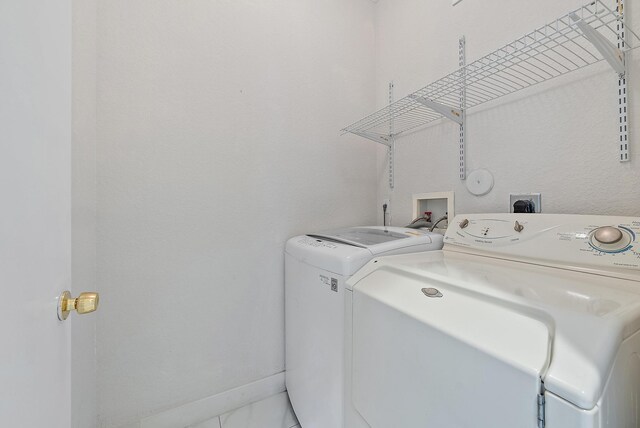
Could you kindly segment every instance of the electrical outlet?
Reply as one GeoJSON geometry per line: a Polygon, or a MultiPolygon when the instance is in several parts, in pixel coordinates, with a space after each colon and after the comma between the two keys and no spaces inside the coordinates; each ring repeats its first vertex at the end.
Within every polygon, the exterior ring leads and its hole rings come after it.
{"type": "Polygon", "coordinates": [[[513,214],[513,207],[515,202],[519,200],[527,200],[532,201],[534,205],[534,213],[539,213],[542,211],[541,206],[541,193],[531,193],[527,194],[522,193],[518,194],[510,194],[510,201],[509,212],[513,214]]]}

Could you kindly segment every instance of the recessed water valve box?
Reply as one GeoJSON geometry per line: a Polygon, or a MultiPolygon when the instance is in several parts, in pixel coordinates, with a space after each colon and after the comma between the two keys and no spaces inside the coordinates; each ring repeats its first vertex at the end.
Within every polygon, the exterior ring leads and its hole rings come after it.
{"type": "Polygon", "coordinates": [[[542,212],[541,207],[541,193],[529,193],[527,194],[521,193],[517,194],[510,194],[510,207],[509,212],[512,213],[514,212],[514,205],[519,201],[530,201],[533,205],[533,212],[538,213],[542,212]]]}
{"type": "MultiPolygon", "coordinates": [[[[415,194],[412,195],[413,205],[412,218],[417,218],[422,216],[426,212],[431,212],[431,219],[434,223],[446,215],[450,221],[455,216],[454,207],[454,194],[453,190],[448,192],[439,192],[415,194]]],[[[438,226],[436,231],[444,234],[448,220],[445,223],[444,219],[438,226]]]]}

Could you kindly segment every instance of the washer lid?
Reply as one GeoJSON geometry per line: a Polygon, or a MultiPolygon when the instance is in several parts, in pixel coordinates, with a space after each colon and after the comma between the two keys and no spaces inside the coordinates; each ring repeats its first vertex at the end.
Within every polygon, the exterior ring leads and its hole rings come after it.
{"type": "MultiPolygon", "coordinates": [[[[370,263],[347,281],[347,286],[357,290],[373,290],[382,279],[389,285],[394,284],[380,297],[396,305],[404,305],[420,317],[430,317],[432,312],[412,309],[415,300],[423,305],[442,305],[449,295],[475,299],[481,307],[488,301],[504,308],[505,329],[517,318],[511,311],[545,322],[552,338],[551,357],[548,369],[543,374],[544,388],[583,409],[593,409],[602,394],[618,349],[623,340],[640,330],[640,282],[520,262],[502,260],[484,256],[464,254],[446,250],[416,255],[412,254],[380,258],[376,264],[370,263]],[[437,288],[443,298],[431,298],[421,288],[437,288]],[[401,298],[401,286],[414,294],[415,298],[401,298]],[[382,270],[386,272],[384,276],[372,274],[382,270]]],[[[468,334],[475,329],[479,319],[473,312],[457,311],[429,321],[431,328],[436,328],[448,335],[468,334]],[[460,331],[455,334],[446,330],[454,327],[460,331]],[[455,314],[460,318],[448,320],[455,314]]],[[[514,348],[512,356],[518,355],[514,348]]]]}
{"type": "Polygon", "coordinates": [[[535,407],[541,377],[547,367],[552,333],[543,314],[523,313],[513,306],[407,272],[401,273],[390,266],[373,271],[353,289],[353,345],[352,400],[356,408],[371,427],[449,427],[536,428],[538,422],[535,407]]]}
{"type": "Polygon", "coordinates": [[[319,238],[357,247],[369,249],[372,254],[379,254],[397,249],[433,242],[432,234],[423,230],[397,227],[370,226],[372,227],[354,227],[337,229],[308,235],[315,238],[319,238]]]}

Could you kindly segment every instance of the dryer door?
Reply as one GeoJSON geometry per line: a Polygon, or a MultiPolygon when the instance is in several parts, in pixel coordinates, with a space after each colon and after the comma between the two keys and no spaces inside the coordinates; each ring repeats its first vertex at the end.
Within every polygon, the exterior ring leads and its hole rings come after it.
{"type": "Polygon", "coordinates": [[[544,314],[525,313],[516,307],[462,288],[439,282],[425,283],[425,278],[384,266],[367,276],[354,287],[353,316],[353,404],[372,428],[402,428],[425,427],[450,428],[533,428],[537,426],[537,395],[540,389],[540,378],[549,363],[551,336],[544,314]],[[433,288],[440,292],[440,296],[427,288],[433,288]]]}

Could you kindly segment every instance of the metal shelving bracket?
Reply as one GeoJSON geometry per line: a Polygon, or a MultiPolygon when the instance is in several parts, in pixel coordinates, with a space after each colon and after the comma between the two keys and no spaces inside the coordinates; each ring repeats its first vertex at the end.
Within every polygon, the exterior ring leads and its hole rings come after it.
{"type": "Polygon", "coordinates": [[[626,54],[625,4],[625,0],[617,0],[617,12],[618,16],[616,27],[617,44],[615,44],[592,26],[587,23],[575,13],[571,13],[569,16],[584,35],[586,39],[590,41],[602,56],[610,65],[618,75],[618,88],[619,142],[620,162],[627,162],[630,160],[629,155],[629,143],[628,120],[627,112],[628,108],[627,93],[627,82],[626,78],[628,69],[627,67],[626,54]]]}
{"type": "Polygon", "coordinates": [[[594,28],[583,20],[575,13],[571,13],[570,16],[587,40],[589,40],[592,44],[619,75],[624,75],[625,71],[625,53],[594,28]]]}
{"type": "MultiPolygon", "coordinates": [[[[627,162],[630,160],[629,155],[629,142],[628,119],[627,113],[628,109],[627,90],[627,59],[623,57],[624,65],[624,73],[618,76],[618,88],[619,130],[619,140],[620,162],[627,162]]],[[[627,47],[626,42],[625,13],[625,0],[618,0],[618,12],[619,18],[616,29],[617,35],[617,48],[622,51],[623,55],[627,47]]]]}
{"type": "Polygon", "coordinates": [[[466,164],[465,159],[466,143],[465,138],[466,116],[466,40],[463,35],[459,40],[459,64],[461,76],[460,95],[460,107],[461,119],[459,123],[459,176],[460,180],[466,180],[466,164]]]}
{"type": "Polygon", "coordinates": [[[461,125],[462,125],[462,111],[443,104],[441,104],[424,97],[414,97],[414,100],[423,105],[439,113],[446,118],[451,120],[461,125]]]}
{"type": "Polygon", "coordinates": [[[356,131],[352,131],[352,133],[359,136],[370,140],[383,145],[390,146],[392,145],[391,138],[390,136],[381,135],[373,133],[368,133],[356,131]]]}
{"type": "MultiPolygon", "coordinates": [[[[388,150],[388,166],[389,170],[388,175],[389,188],[393,190],[394,188],[394,169],[395,147],[395,137],[394,120],[392,117],[389,123],[389,127],[390,143],[388,150]]],[[[394,101],[394,83],[392,80],[389,84],[389,107],[390,109],[394,101]]]]}

